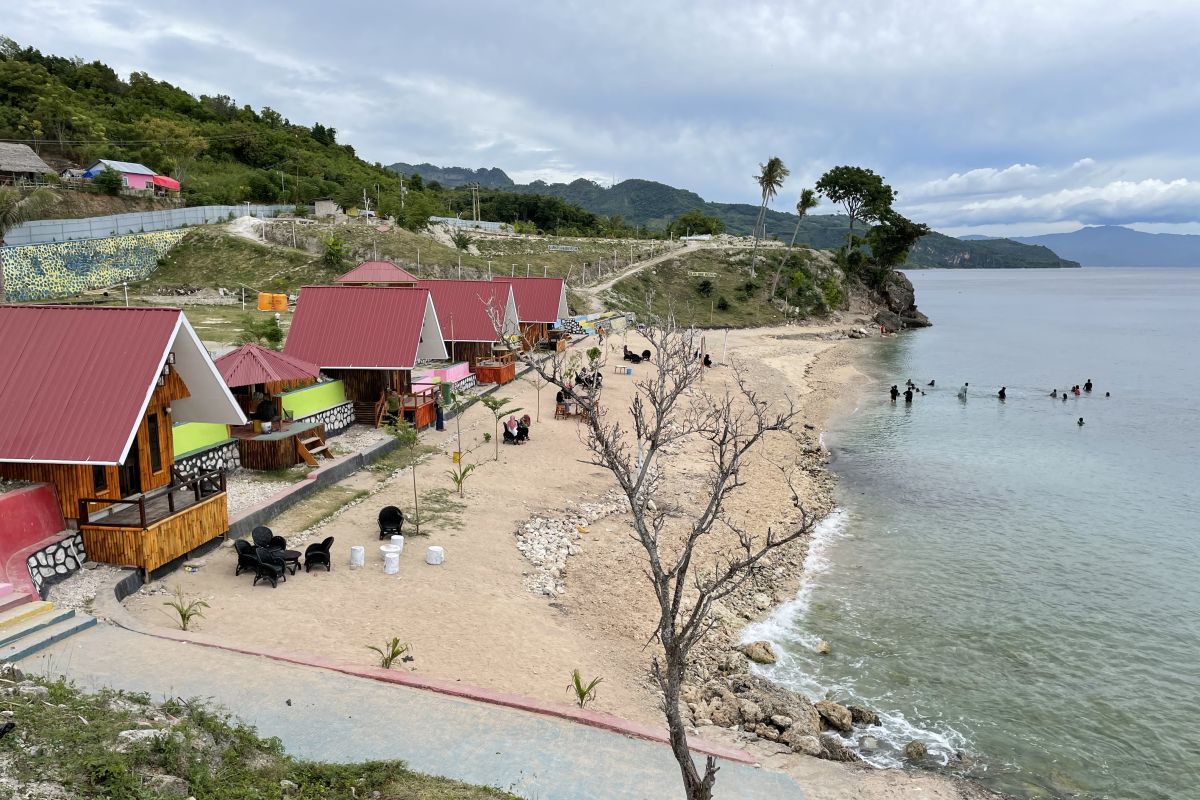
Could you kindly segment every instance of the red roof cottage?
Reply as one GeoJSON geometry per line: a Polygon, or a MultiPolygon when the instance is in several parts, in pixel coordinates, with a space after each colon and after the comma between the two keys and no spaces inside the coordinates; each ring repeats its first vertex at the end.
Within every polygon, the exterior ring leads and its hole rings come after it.
{"type": "Polygon", "coordinates": [[[172,424],[186,422],[244,424],[244,417],[188,321],[179,309],[42,306],[0,306],[0,421],[0,476],[53,484],[64,518],[77,521],[90,559],[154,570],[227,531],[228,519],[223,474],[206,474],[183,483],[174,478],[172,424]]]}
{"type": "Polygon", "coordinates": [[[365,261],[335,280],[335,283],[342,285],[373,285],[414,287],[418,281],[417,277],[393,262],[385,260],[365,261]]]}
{"type": "Polygon", "coordinates": [[[432,414],[432,396],[427,392],[413,394],[411,372],[419,361],[443,360],[448,357],[429,290],[417,288],[364,286],[310,286],[302,288],[283,353],[316,365],[326,374],[343,381],[347,398],[354,403],[356,421],[380,425],[389,391],[399,393],[406,412],[420,427],[432,414]]]}
{"type": "Polygon", "coordinates": [[[560,278],[542,277],[500,277],[493,278],[494,282],[510,284],[513,291],[521,333],[526,350],[534,347],[547,338],[550,327],[569,316],[564,280],[560,278]]]}
{"type": "Polygon", "coordinates": [[[442,335],[451,361],[466,361],[474,373],[480,362],[490,360],[507,351],[497,332],[498,325],[505,336],[517,334],[517,309],[512,291],[508,286],[485,280],[425,280],[419,282],[418,286],[429,291],[435,308],[442,335]]]}

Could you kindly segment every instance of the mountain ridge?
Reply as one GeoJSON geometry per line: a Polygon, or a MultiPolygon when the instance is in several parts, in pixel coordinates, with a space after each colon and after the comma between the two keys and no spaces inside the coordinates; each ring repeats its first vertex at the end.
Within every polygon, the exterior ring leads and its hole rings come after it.
{"type": "MultiPolygon", "coordinates": [[[[1023,244],[1047,247],[1061,257],[1077,261],[1085,266],[1108,267],[1200,267],[1200,235],[1190,234],[1149,233],[1117,225],[1086,226],[1071,232],[1007,238],[1023,244]]],[[[995,237],[973,237],[959,237],[967,241],[997,241],[995,237]]]]}

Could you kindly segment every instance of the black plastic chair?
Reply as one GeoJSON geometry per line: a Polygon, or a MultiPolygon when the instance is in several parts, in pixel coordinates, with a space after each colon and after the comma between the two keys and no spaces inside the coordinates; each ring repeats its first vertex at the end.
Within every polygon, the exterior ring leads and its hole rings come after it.
{"type": "Polygon", "coordinates": [[[258,546],[255,553],[257,564],[255,570],[255,578],[252,585],[256,585],[260,579],[269,581],[274,589],[277,585],[277,582],[281,580],[286,582],[286,569],[283,561],[274,551],[258,546]]]}
{"type": "Polygon", "coordinates": [[[235,576],[240,575],[241,571],[254,572],[259,564],[254,545],[247,541],[242,539],[235,539],[234,544],[238,559],[235,571],[235,576]]]}
{"type": "Polygon", "coordinates": [[[402,511],[398,507],[392,506],[387,506],[380,511],[378,516],[379,534],[380,539],[386,539],[393,535],[402,535],[402,529],[404,521],[404,516],[402,511]]]}
{"type": "Polygon", "coordinates": [[[334,541],[334,537],[327,537],[323,542],[310,544],[306,549],[304,556],[304,567],[307,574],[314,565],[325,565],[327,572],[331,570],[331,548],[334,541]]]}
{"type": "Polygon", "coordinates": [[[651,350],[647,349],[642,352],[641,357],[641,361],[650,361],[652,356],[651,350]]]}

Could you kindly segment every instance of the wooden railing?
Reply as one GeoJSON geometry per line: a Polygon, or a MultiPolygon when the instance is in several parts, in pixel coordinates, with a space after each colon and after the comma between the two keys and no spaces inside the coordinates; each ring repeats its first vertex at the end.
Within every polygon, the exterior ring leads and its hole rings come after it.
{"type": "Polygon", "coordinates": [[[153,523],[176,513],[176,493],[188,490],[193,494],[195,503],[199,503],[205,497],[226,491],[226,477],[223,469],[198,475],[186,481],[178,482],[127,498],[116,500],[104,498],[83,498],[79,500],[79,525],[122,527],[129,527],[128,524],[112,520],[116,513],[114,506],[136,506],[138,510],[138,517],[141,528],[146,529],[153,523]],[[154,517],[152,513],[148,513],[147,504],[165,496],[168,514],[154,517]],[[91,504],[104,504],[109,514],[96,520],[90,520],[90,508],[91,504]]]}

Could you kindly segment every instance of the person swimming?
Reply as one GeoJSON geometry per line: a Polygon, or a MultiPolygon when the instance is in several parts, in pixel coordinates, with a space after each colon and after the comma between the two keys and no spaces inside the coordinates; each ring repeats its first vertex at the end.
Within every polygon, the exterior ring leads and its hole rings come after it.
{"type": "Polygon", "coordinates": [[[931,387],[935,387],[935,380],[931,379],[926,386],[931,387]]]}
{"type": "Polygon", "coordinates": [[[1072,390],[1074,395],[1077,397],[1081,395],[1081,390],[1079,386],[1075,385],[1072,390]]]}
{"type": "Polygon", "coordinates": [[[1051,398],[1057,399],[1058,395],[1057,389],[1053,389],[1050,395],[1051,398]]]}
{"type": "Polygon", "coordinates": [[[1084,391],[1088,393],[1092,392],[1093,388],[1093,384],[1090,378],[1084,383],[1084,391]]]}
{"type": "Polygon", "coordinates": [[[1061,395],[1063,402],[1066,402],[1068,398],[1068,394],[1065,390],[1061,395]]]}
{"type": "Polygon", "coordinates": [[[1080,417],[1077,422],[1078,427],[1079,426],[1083,426],[1085,424],[1084,419],[1083,417],[1080,417]]]}
{"type": "Polygon", "coordinates": [[[1111,397],[1111,396],[1110,392],[1106,391],[1105,396],[1107,398],[1111,397]]]}
{"type": "Polygon", "coordinates": [[[909,388],[904,392],[904,396],[906,404],[911,404],[914,396],[913,389],[909,388]]]}
{"type": "Polygon", "coordinates": [[[958,393],[958,398],[962,400],[967,400],[969,383],[964,383],[964,384],[958,393]]]}
{"type": "Polygon", "coordinates": [[[1002,401],[1006,400],[1006,387],[1002,386],[998,393],[998,398],[1002,401]]]}

